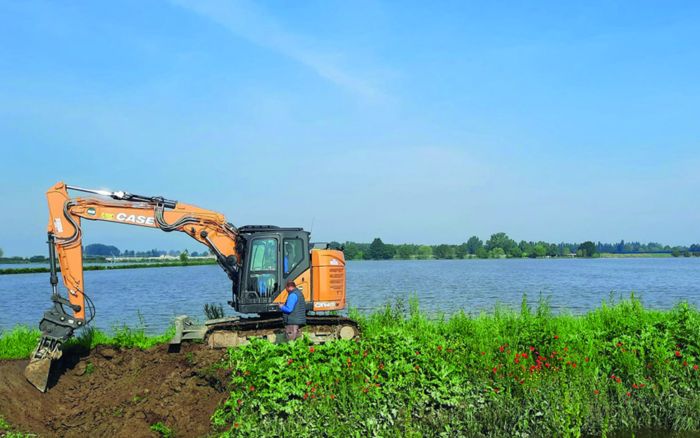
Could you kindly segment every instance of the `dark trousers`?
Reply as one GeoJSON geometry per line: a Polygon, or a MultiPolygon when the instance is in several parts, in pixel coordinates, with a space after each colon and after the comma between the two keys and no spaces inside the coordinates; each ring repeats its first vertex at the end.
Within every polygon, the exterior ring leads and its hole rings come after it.
{"type": "Polygon", "coordinates": [[[303,338],[302,333],[299,325],[286,325],[285,328],[286,335],[287,341],[291,341],[296,339],[299,338],[303,338]]]}

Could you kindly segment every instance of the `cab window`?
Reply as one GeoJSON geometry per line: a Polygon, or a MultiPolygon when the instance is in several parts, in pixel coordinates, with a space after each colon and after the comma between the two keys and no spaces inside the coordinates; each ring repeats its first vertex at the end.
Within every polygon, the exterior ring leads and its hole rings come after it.
{"type": "Polygon", "coordinates": [[[251,290],[256,292],[262,296],[269,295],[275,293],[279,283],[277,276],[277,240],[273,238],[268,239],[254,239],[251,249],[249,286],[251,290]]]}
{"type": "Polygon", "coordinates": [[[284,271],[285,277],[295,269],[304,259],[304,248],[302,239],[298,238],[291,238],[289,239],[284,239],[284,271]]]}

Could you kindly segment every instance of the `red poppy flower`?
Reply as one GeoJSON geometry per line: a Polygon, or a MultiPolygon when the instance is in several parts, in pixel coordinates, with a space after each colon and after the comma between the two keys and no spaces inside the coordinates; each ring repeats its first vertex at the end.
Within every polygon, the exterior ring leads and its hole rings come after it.
{"type": "Polygon", "coordinates": [[[500,347],[500,351],[504,351],[504,347],[500,347]]]}
{"type": "Polygon", "coordinates": [[[573,365],[572,363],[572,367],[574,367],[578,366],[574,363],[573,365]]]}
{"type": "Polygon", "coordinates": [[[238,404],[242,403],[242,400],[237,400],[237,403],[240,403],[238,404]]]}
{"type": "Polygon", "coordinates": [[[333,399],[336,397],[333,395],[330,396],[332,400],[333,399]]]}
{"type": "Polygon", "coordinates": [[[684,362],[683,365],[686,366],[687,366],[687,362],[684,362]]]}
{"type": "Polygon", "coordinates": [[[535,350],[534,347],[530,347],[530,350],[533,351],[535,350]]]}
{"type": "Polygon", "coordinates": [[[600,392],[597,390],[594,391],[596,395],[597,394],[600,392]]]}
{"type": "Polygon", "coordinates": [[[616,380],[617,383],[620,383],[621,381],[620,377],[619,379],[618,377],[616,380]]]}
{"type": "Polygon", "coordinates": [[[497,393],[498,391],[498,389],[493,390],[497,393]]]}
{"type": "Polygon", "coordinates": [[[644,384],[640,384],[641,388],[642,387],[646,386],[644,384]]]}
{"type": "Polygon", "coordinates": [[[234,427],[238,427],[239,425],[240,424],[236,423],[235,422],[234,427]]]}
{"type": "Polygon", "coordinates": [[[485,355],[485,352],[483,352],[480,354],[485,355]]]}
{"type": "Polygon", "coordinates": [[[558,335],[555,335],[554,338],[557,339],[559,338],[558,335]]]}
{"type": "Polygon", "coordinates": [[[249,371],[245,371],[245,374],[249,374],[249,371]]]}
{"type": "Polygon", "coordinates": [[[585,361],[589,361],[589,360],[586,356],[584,359],[585,361]]]}
{"type": "Polygon", "coordinates": [[[629,392],[628,391],[627,396],[631,396],[631,393],[629,392]]]}
{"type": "Polygon", "coordinates": [[[568,351],[568,347],[565,347],[564,350],[567,351],[568,351]]]}
{"type": "Polygon", "coordinates": [[[439,346],[436,348],[439,350],[441,350],[441,347],[439,346]]]}
{"type": "Polygon", "coordinates": [[[677,351],[675,353],[677,357],[680,357],[680,353],[681,352],[677,351]]]}
{"type": "Polygon", "coordinates": [[[310,349],[311,354],[312,353],[316,350],[312,347],[310,349]]]}
{"type": "Polygon", "coordinates": [[[694,365],[694,369],[697,370],[698,368],[698,366],[696,365],[694,365]]]}
{"type": "Polygon", "coordinates": [[[255,387],[253,386],[251,386],[250,390],[253,391],[255,390],[255,387]]]}

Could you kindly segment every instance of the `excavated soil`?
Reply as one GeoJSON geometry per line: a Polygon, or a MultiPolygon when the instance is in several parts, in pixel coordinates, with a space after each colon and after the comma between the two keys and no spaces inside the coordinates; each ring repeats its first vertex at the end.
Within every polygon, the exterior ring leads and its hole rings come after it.
{"type": "Polygon", "coordinates": [[[60,361],[54,363],[47,392],[42,394],[26,381],[23,372],[28,361],[0,361],[0,415],[4,416],[4,421],[20,431],[32,433],[42,437],[159,437],[158,433],[151,430],[150,426],[159,422],[174,430],[176,437],[199,437],[210,435],[210,416],[229,395],[230,370],[215,366],[226,354],[220,350],[210,350],[202,344],[183,344],[180,353],[169,353],[167,344],[143,350],[139,348],[121,349],[108,346],[99,346],[91,351],[66,351],[60,361]]]}

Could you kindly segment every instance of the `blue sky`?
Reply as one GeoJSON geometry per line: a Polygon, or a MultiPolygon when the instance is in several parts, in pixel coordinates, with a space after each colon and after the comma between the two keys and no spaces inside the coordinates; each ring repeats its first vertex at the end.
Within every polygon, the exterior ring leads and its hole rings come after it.
{"type": "MultiPolygon", "coordinates": [[[[658,241],[672,245],[700,243],[700,174],[700,126],[697,121],[700,87],[700,2],[591,1],[578,3],[551,1],[508,2],[310,1],[295,2],[203,0],[92,2],[0,1],[0,209],[0,245],[7,255],[45,254],[46,190],[59,180],[78,186],[163,196],[221,212],[235,225],[256,224],[313,227],[314,240],[369,241],[377,236],[390,243],[458,243],[504,230],[516,240],[577,241],[658,241]]],[[[188,238],[147,229],[86,222],[84,243],[109,243],[124,249],[201,249],[188,238]]]]}

